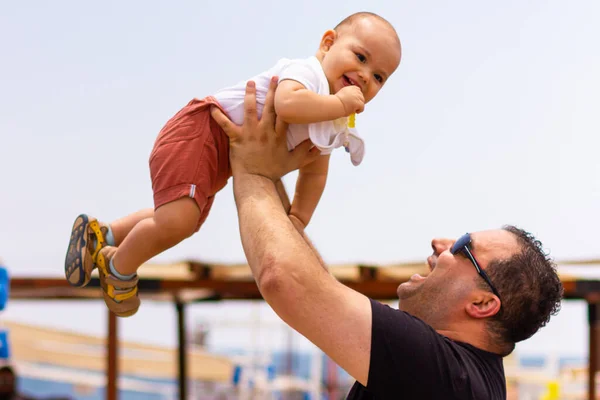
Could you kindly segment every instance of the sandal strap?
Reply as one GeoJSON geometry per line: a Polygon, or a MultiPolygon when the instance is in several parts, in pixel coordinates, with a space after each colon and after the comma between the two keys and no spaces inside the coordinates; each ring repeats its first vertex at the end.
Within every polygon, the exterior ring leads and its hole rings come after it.
{"type": "Polygon", "coordinates": [[[111,277],[108,264],[107,259],[103,256],[97,258],[97,267],[103,271],[100,273],[104,273],[104,281],[105,287],[105,291],[109,297],[113,299],[117,302],[121,302],[137,295],[138,291],[137,282],[137,278],[134,278],[133,287],[126,291],[122,291],[122,289],[115,289],[115,285],[106,281],[111,277]]]}
{"type": "Polygon", "coordinates": [[[95,260],[100,250],[105,246],[106,242],[105,238],[100,225],[98,221],[94,220],[95,221],[90,221],[88,227],[92,230],[96,237],[95,249],[92,254],[92,258],[95,260]]]}
{"type": "Polygon", "coordinates": [[[128,292],[115,294],[115,287],[112,285],[108,284],[107,287],[107,294],[117,302],[121,302],[137,295],[138,290],[137,286],[133,288],[133,290],[128,291],[128,292]]]}

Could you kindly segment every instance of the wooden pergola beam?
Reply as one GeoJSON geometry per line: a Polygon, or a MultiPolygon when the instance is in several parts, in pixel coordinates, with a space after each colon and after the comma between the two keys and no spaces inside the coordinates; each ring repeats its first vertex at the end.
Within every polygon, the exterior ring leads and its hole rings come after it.
{"type": "MultiPolygon", "coordinates": [[[[179,335],[183,335],[184,304],[189,302],[234,299],[258,300],[262,299],[248,266],[243,264],[228,265],[220,264],[209,264],[189,261],[170,266],[146,266],[140,270],[139,293],[142,298],[177,302],[179,335]]],[[[347,286],[369,297],[379,300],[388,300],[397,299],[396,291],[399,284],[407,281],[414,274],[426,275],[429,270],[427,265],[421,262],[390,266],[348,265],[331,267],[330,271],[336,279],[347,286]]],[[[588,303],[590,331],[589,354],[590,359],[588,397],[592,400],[595,393],[595,375],[600,366],[600,313],[598,309],[600,302],[600,277],[581,276],[561,274],[566,299],[583,299],[588,303]]],[[[86,288],[72,288],[63,277],[50,278],[44,277],[16,277],[11,280],[11,298],[22,300],[57,299],[84,300],[101,298],[100,282],[95,276],[86,288]]],[[[117,341],[116,322],[113,315],[109,313],[108,379],[107,398],[116,400],[117,358],[117,341]]],[[[187,389],[185,381],[186,370],[185,339],[180,336],[179,363],[179,380],[180,396],[185,396],[187,389]]],[[[573,262],[578,268],[600,266],[597,259],[589,262],[583,261],[573,262]]]]}

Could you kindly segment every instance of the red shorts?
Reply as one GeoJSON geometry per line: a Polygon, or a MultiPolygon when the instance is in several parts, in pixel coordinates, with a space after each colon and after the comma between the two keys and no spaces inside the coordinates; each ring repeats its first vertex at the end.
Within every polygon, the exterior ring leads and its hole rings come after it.
{"type": "Polygon", "coordinates": [[[201,100],[195,98],[169,120],[160,132],[155,142],[149,161],[155,210],[165,204],[184,197],[189,197],[195,200],[201,212],[196,231],[201,227],[208,215],[216,193],[225,186],[231,174],[229,159],[229,141],[227,136],[210,115],[210,106],[215,105],[220,107],[217,101],[212,96],[201,100]]]}

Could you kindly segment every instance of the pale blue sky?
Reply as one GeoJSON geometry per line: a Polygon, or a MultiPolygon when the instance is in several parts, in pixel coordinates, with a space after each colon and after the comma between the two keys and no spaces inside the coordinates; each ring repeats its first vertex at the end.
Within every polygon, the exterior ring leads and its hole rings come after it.
{"type": "MultiPolygon", "coordinates": [[[[600,164],[598,160],[600,92],[599,3],[591,0],[574,2],[391,1],[297,2],[235,0],[222,2],[103,1],[3,2],[0,6],[0,222],[0,254],[13,275],[63,275],[63,262],[72,221],[81,211],[109,220],[153,204],[147,162],[154,139],[165,122],[193,97],[203,97],[265,69],[282,57],[304,57],[314,54],[322,33],[352,12],[368,8],[390,20],[399,33],[403,46],[402,64],[383,90],[357,119],[357,127],[366,141],[367,151],[363,165],[353,168],[343,150],[333,156],[328,187],[308,230],[327,262],[393,262],[423,260],[430,252],[431,237],[456,235],[512,223],[534,232],[557,259],[600,257],[597,228],[600,223],[600,164]]],[[[230,185],[218,195],[210,217],[200,233],[158,258],[161,262],[193,257],[204,261],[239,262],[244,260],[230,185]]],[[[138,338],[157,314],[171,312],[166,308],[143,305],[139,315],[127,323],[138,338]]],[[[14,305],[19,318],[45,319],[26,306],[14,305]]],[[[84,306],[67,306],[80,317],[85,318],[84,306]]],[[[575,320],[582,314],[575,305],[575,320]]],[[[285,182],[292,188],[293,174],[285,182]]]]}

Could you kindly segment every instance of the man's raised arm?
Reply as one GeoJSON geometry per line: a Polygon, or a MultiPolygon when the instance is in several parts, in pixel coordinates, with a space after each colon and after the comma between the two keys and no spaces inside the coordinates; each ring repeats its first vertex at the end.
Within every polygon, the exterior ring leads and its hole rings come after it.
{"type": "Polygon", "coordinates": [[[247,86],[244,124],[241,128],[234,125],[218,110],[213,110],[213,117],[230,137],[231,158],[235,200],[238,211],[240,232],[245,253],[262,296],[279,316],[293,328],[310,340],[362,384],[367,385],[370,358],[371,336],[371,306],[368,298],[337,282],[321,265],[317,256],[294,227],[284,210],[274,183],[287,173],[313,160],[318,156],[318,151],[310,150],[311,143],[303,143],[291,152],[287,151],[285,140],[286,125],[278,122],[276,128],[273,100],[276,83],[274,78],[267,96],[262,118],[259,122],[256,111],[255,88],[252,83],[247,86]]]}

